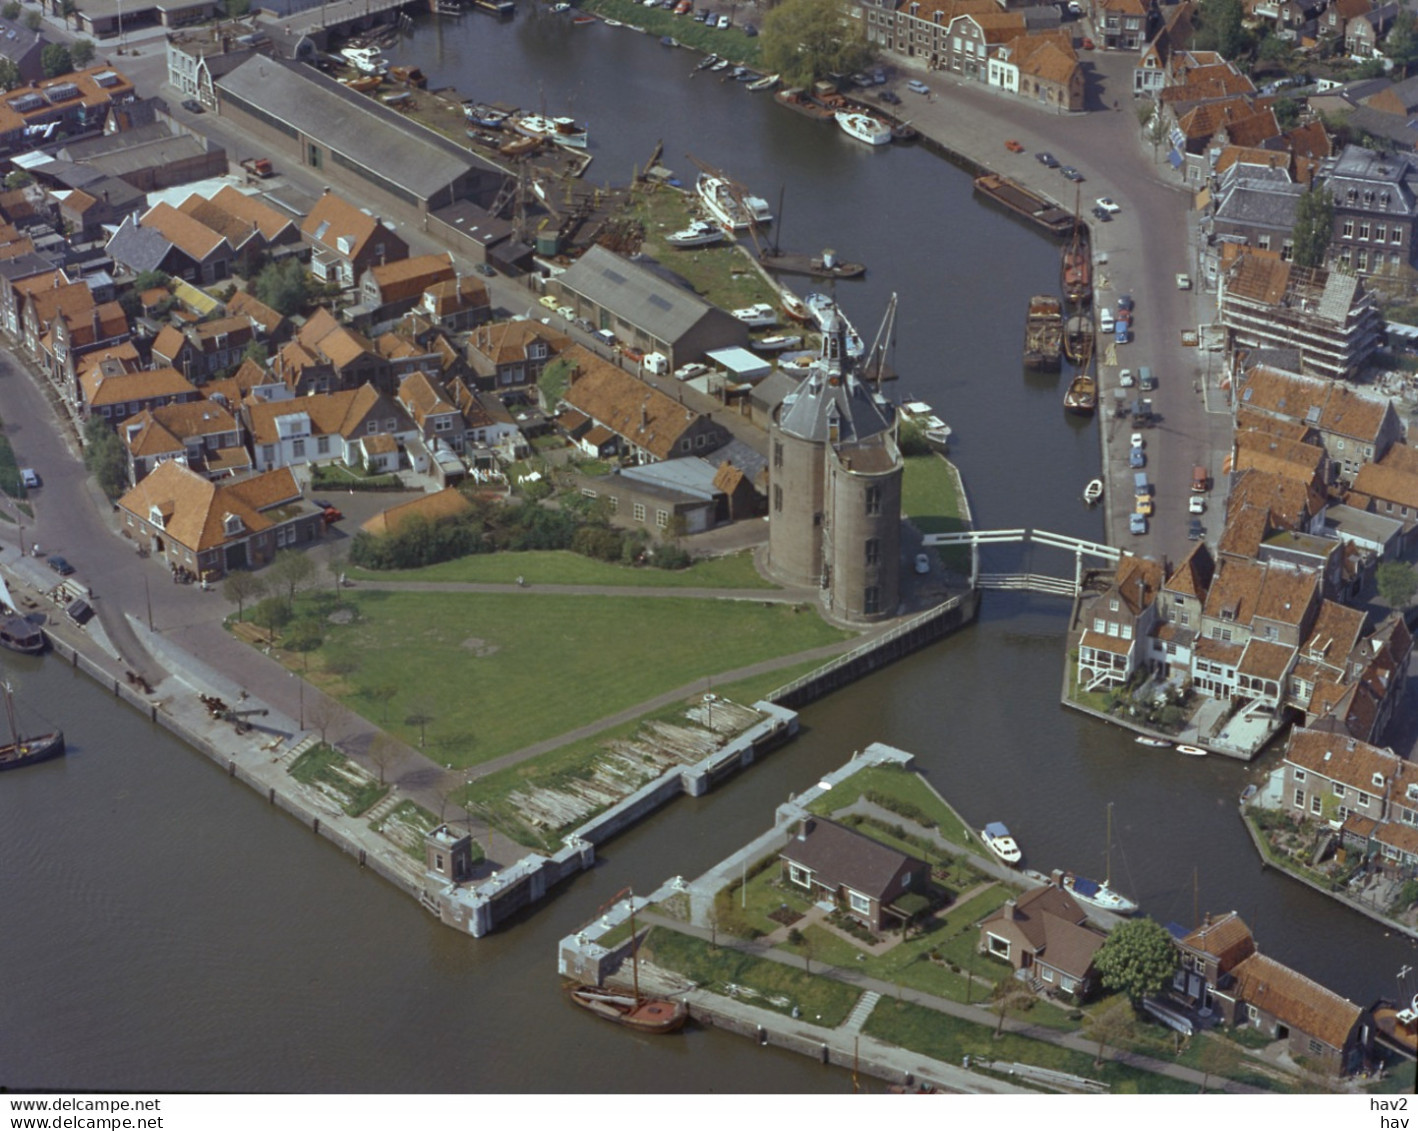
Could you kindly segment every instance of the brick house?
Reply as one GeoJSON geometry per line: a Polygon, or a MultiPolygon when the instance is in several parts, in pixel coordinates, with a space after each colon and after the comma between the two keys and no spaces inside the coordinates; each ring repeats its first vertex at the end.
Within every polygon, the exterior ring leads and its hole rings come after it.
{"type": "Polygon", "coordinates": [[[337,283],[343,287],[353,287],[370,267],[408,258],[408,244],[380,219],[327,190],[300,224],[301,237],[312,247],[311,271],[318,280],[337,283]]]}
{"type": "Polygon", "coordinates": [[[570,338],[532,320],[493,322],[477,327],[469,337],[467,344],[467,357],[479,389],[498,390],[535,385],[546,365],[573,344],[570,338]]]}
{"type": "Polygon", "coordinates": [[[108,372],[101,366],[88,370],[83,381],[83,405],[86,416],[98,415],[115,424],[142,412],[170,404],[181,404],[201,399],[199,391],[176,369],[166,367],[150,370],[108,372]]]}
{"type": "Polygon", "coordinates": [[[1314,1063],[1323,1071],[1335,1076],[1351,1073],[1367,1063],[1372,1047],[1373,1020],[1367,1011],[1307,977],[1258,952],[1241,961],[1232,972],[1235,981],[1229,991],[1217,991],[1212,997],[1221,1007],[1221,1013],[1232,1025],[1252,1027],[1277,1039],[1287,1040],[1290,1054],[1314,1063]]]}
{"type": "Polygon", "coordinates": [[[163,405],[131,416],[118,428],[128,456],[129,482],[137,484],[161,462],[176,460],[209,478],[219,478],[251,471],[251,457],[244,444],[242,423],[223,405],[212,400],[163,405]]]}
{"type": "Polygon", "coordinates": [[[288,468],[248,478],[215,483],[175,461],[163,462],[118,501],[122,533],[175,567],[185,568],[207,580],[219,580],[232,570],[257,567],[270,561],[279,550],[316,542],[324,536],[324,515],[303,502],[300,489],[288,468]]]}
{"type": "Polygon", "coordinates": [[[1233,984],[1232,969],[1257,951],[1251,930],[1233,910],[1223,916],[1214,916],[1208,913],[1200,926],[1176,939],[1175,944],[1179,953],[1178,967],[1173,979],[1170,994],[1185,1004],[1198,1010],[1214,1008],[1212,993],[1218,989],[1227,989],[1233,984]]]}
{"type": "Polygon", "coordinates": [[[197,385],[203,385],[221,373],[232,371],[242,363],[245,349],[258,338],[250,320],[240,316],[230,316],[192,325],[184,330],[172,325],[165,326],[154,340],[151,349],[154,363],[176,369],[197,385]]]}
{"type": "Polygon", "coordinates": [[[1148,654],[1148,642],[1158,619],[1157,597],[1164,581],[1162,565],[1149,559],[1128,555],[1120,559],[1112,582],[1104,592],[1080,607],[1079,614],[1083,624],[1078,653],[1078,678],[1080,687],[1086,691],[1125,683],[1148,654]]]}
{"type": "Polygon", "coordinates": [[[1011,899],[982,921],[979,928],[979,950],[1008,963],[1014,970],[1023,972],[1033,986],[1071,994],[1081,1001],[1089,997],[1098,984],[1093,960],[1107,937],[1086,925],[1086,914],[1070,894],[1052,883],[1031,890],[1011,899]]]}
{"type": "Polygon", "coordinates": [[[425,290],[443,282],[456,280],[451,254],[441,252],[376,264],[369,267],[360,278],[361,302],[379,318],[392,318],[411,309],[421,301],[425,290]]]}
{"type": "Polygon", "coordinates": [[[911,915],[892,906],[906,894],[926,895],[930,879],[930,865],[833,821],[814,817],[805,819],[796,835],[780,852],[784,881],[813,900],[827,899],[874,931],[884,930],[889,922],[903,922],[911,915]]]}

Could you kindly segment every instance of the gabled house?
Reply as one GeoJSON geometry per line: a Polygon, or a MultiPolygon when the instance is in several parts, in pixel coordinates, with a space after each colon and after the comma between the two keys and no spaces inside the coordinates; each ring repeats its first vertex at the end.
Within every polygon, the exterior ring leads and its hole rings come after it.
{"type": "Polygon", "coordinates": [[[1101,33],[1100,47],[1114,50],[1139,51],[1154,35],[1160,21],[1155,0],[1097,0],[1094,6],[1095,35],[1101,33]]]}
{"type": "Polygon", "coordinates": [[[148,250],[145,243],[136,247],[133,262],[129,261],[129,239],[124,232],[132,221],[128,219],[108,243],[109,253],[137,273],[147,270],[160,270],[188,281],[205,285],[227,278],[237,254],[226,237],[187,213],[165,203],[158,203],[137,220],[137,227],[147,234],[145,239],[152,242],[152,250],[148,250]],[[165,246],[168,250],[157,256],[155,264],[148,265],[153,252],[165,246]]]}
{"type": "Polygon", "coordinates": [[[408,258],[408,244],[379,218],[355,206],[327,189],[301,223],[301,236],[312,248],[311,268],[315,278],[352,288],[370,267],[408,258]]]}
{"type": "Polygon", "coordinates": [[[1351,19],[1345,24],[1344,33],[1345,50],[1350,57],[1363,60],[1381,58],[1383,54],[1381,44],[1392,27],[1401,7],[1395,2],[1372,8],[1351,19]]]}
{"type": "Polygon", "coordinates": [[[274,369],[297,396],[314,391],[324,392],[353,389],[369,383],[385,393],[393,393],[389,360],[379,354],[373,343],[359,332],[340,324],[326,308],[319,308],[276,356],[274,369]]]}
{"type": "Polygon", "coordinates": [[[1150,559],[1127,555],[1119,560],[1112,582],[1103,593],[1078,607],[1083,630],[1079,640],[1078,659],[1078,680],[1080,688],[1088,690],[1127,683],[1132,673],[1147,657],[1147,641],[1158,618],[1157,597],[1164,581],[1163,565],[1150,559]]]}
{"type": "Polygon", "coordinates": [[[1200,631],[1201,613],[1215,570],[1215,562],[1205,542],[1198,541],[1166,580],[1157,599],[1158,620],[1154,627],[1151,644],[1153,661],[1162,665],[1168,677],[1177,671],[1191,673],[1192,651],[1200,631]]]}
{"type": "Polygon", "coordinates": [[[827,899],[874,931],[884,930],[890,922],[908,922],[914,912],[897,904],[906,895],[926,896],[930,881],[930,865],[842,825],[818,816],[804,819],[797,833],[779,853],[785,882],[814,900],[827,899]]]}
{"type": "Polygon", "coordinates": [[[83,409],[87,416],[98,415],[116,424],[139,413],[165,405],[199,401],[202,395],[178,370],[169,367],[147,370],[113,372],[107,366],[97,366],[87,371],[83,379],[83,409]]]}
{"type": "Polygon", "coordinates": [[[419,432],[399,403],[367,384],[359,389],[244,405],[244,417],[251,439],[256,470],[339,460],[352,465],[362,461],[373,469],[397,469],[401,444],[415,438],[419,432]]]}
{"type": "Polygon", "coordinates": [[[572,344],[571,339],[534,320],[494,322],[478,326],[469,337],[467,344],[467,357],[479,389],[498,390],[535,385],[546,365],[572,344]]]}
{"type": "Polygon", "coordinates": [[[418,430],[418,435],[430,448],[436,440],[442,440],[455,450],[462,450],[465,436],[462,417],[457,407],[427,375],[420,371],[405,377],[400,384],[397,399],[418,430]]]}
{"type": "Polygon", "coordinates": [[[638,462],[649,462],[685,455],[705,455],[724,445],[731,437],[729,431],[706,414],[691,409],[590,353],[582,346],[573,346],[563,354],[576,366],[563,396],[564,402],[615,433],[638,462]]]}
{"type": "Polygon", "coordinates": [[[263,342],[268,342],[281,336],[287,325],[285,317],[248,292],[237,291],[226,303],[226,312],[229,317],[246,319],[251,325],[257,339],[263,342]]]}
{"type": "Polygon", "coordinates": [[[1289,1053],[1319,1066],[1321,1070],[1336,1076],[1351,1072],[1366,1064],[1372,1047],[1373,1020],[1363,1009],[1334,992],[1263,954],[1257,953],[1241,961],[1232,971],[1234,982],[1229,991],[1219,991],[1212,996],[1221,1006],[1221,1013],[1231,1024],[1248,1026],[1288,1042],[1289,1053]]]}
{"type": "Polygon", "coordinates": [[[491,304],[486,285],[475,276],[459,275],[453,279],[443,280],[425,288],[415,308],[425,318],[433,325],[446,332],[460,332],[470,330],[487,320],[491,313],[491,304]]]}
{"type": "Polygon", "coordinates": [[[141,412],[127,419],[118,429],[128,455],[129,481],[137,484],[161,462],[176,460],[211,479],[240,474],[251,471],[251,457],[244,444],[242,424],[225,406],[209,400],[170,404],[141,412]]]}
{"type": "Polygon", "coordinates": [[[421,301],[425,289],[444,282],[455,281],[456,275],[449,252],[442,252],[375,264],[366,270],[360,280],[362,304],[370,310],[376,319],[393,318],[411,309],[421,301]]]}
{"type": "Polygon", "coordinates": [[[1175,939],[1179,960],[1171,991],[1172,995],[1197,1010],[1214,1009],[1212,994],[1216,989],[1228,990],[1234,982],[1232,971],[1237,965],[1257,952],[1250,927],[1233,911],[1221,916],[1207,914],[1201,926],[1175,939]]]}
{"type": "Polygon", "coordinates": [[[1071,895],[1052,883],[1012,898],[980,923],[980,950],[1005,962],[1028,978],[1032,986],[1068,993],[1081,1001],[1089,997],[1098,983],[1093,961],[1107,936],[1086,925],[1086,915],[1071,895]]]}
{"type": "Polygon", "coordinates": [[[270,561],[278,550],[313,543],[324,536],[324,515],[303,501],[300,487],[287,468],[244,479],[215,483],[173,459],[160,464],[118,501],[122,533],[175,568],[185,568],[206,581],[218,581],[231,570],[257,567],[270,561]]]}
{"type": "Polygon", "coordinates": [[[184,330],[172,325],[164,327],[153,341],[152,354],[155,363],[177,369],[195,384],[202,385],[224,372],[232,371],[242,363],[245,349],[258,339],[248,318],[230,316],[189,326],[184,330]]]}
{"type": "Polygon", "coordinates": [[[524,457],[529,448],[519,424],[495,395],[479,389],[465,379],[457,379],[448,386],[450,397],[457,406],[462,417],[463,437],[463,449],[473,454],[475,448],[497,451],[508,461],[524,457]]]}

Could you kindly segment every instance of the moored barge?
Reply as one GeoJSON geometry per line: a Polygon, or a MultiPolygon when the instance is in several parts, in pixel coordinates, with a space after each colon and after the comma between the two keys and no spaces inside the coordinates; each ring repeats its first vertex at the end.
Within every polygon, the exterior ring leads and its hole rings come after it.
{"type": "Polygon", "coordinates": [[[975,190],[1014,213],[1057,235],[1068,235],[1074,228],[1075,220],[1072,214],[1016,182],[999,174],[988,173],[974,179],[975,190]]]}

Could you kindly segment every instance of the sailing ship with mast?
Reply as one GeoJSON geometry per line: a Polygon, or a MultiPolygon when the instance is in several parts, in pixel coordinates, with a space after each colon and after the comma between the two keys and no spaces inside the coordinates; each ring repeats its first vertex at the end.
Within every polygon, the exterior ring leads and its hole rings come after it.
{"type": "Polygon", "coordinates": [[[630,950],[632,977],[632,992],[628,994],[603,986],[576,982],[568,983],[566,989],[571,1001],[599,1017],[646,1034],[667,1034],[681,1029],[690,1015],[686,1002],[641,994],[638,975],[638,935],[635,920],[634,895],[628,887],[616,895],[606,907],[626,898],[629,904],[630,950]]]}
{"type": "Polygon", "coordinates": [[[1092,268],[1091,245],[1087,227],[1080,220],[1078,214],[1078,201],[1076,197],[1075,217],[1070,241],[1064,246],[1061,264],[1061,283],[1064,296],[1069,303],[1077,308],[1091,303],[1092,291],[1092,268]]]}
{"type": "Polygon", "coordinates": [[[30,736],[21,734],[18,726],[11,688],[7,682],[0,685],[2,689],[6,720],[8,725],[8,741],[0,745],[0,770],[10,769],[39,762],[62,755],[65,751],[64,738],[62,730],[30,736]]]}
{"type": "Polygon", "coordinates": [[[1138,910],[1138,903],[1111,889],[1111,822],[1113,806],[1110,801],[1107,806],[1107,841],[1105,853],[1105,878],[1101,883],[1065,872],[1060,881],[1062,887],[1082,903],[1123,916],[1131,915],[1138,910]]]}

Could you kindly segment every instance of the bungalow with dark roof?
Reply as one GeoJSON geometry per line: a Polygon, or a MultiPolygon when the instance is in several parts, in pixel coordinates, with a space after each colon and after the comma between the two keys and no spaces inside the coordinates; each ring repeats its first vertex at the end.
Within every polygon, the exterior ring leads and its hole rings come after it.
{"type": "Polygon", "coordinates": [[[805,818],[796,834],[780,852],[784,881],[813,900],[825,900],[873,930],[882,931],[891,922],[908,922],[914,913],[897,903],[908,894],[926,897],[930,881],[930,863],[889,847],[854,830],[823,818],[805,818]]]}
{"type": "Polygon", "coordinates": [[[1056,990],[1084,1001],[1098,985],[1093,961],[1107,936],[1086,924],[1086,914],[1070,894],[1054,884],[1046,884],[1009,900],[979,924],[979,947],[982,952],[1008,963],[1015,971],[1022,971],[1034,988],[1056,990]]]}
{"type": "Polygon", "coordinates": [[[162,463],[118,501],[122,534],[167,561],[172,568],[185,568],[205,580],[221,580],[230,570],[251,568],[268,563],[279,550],[318,541],[325,533],[324,515],[302,500],[301,490],[290,470],[285,468],[245,479],[215,483],[172,459],[162,463]]]}

